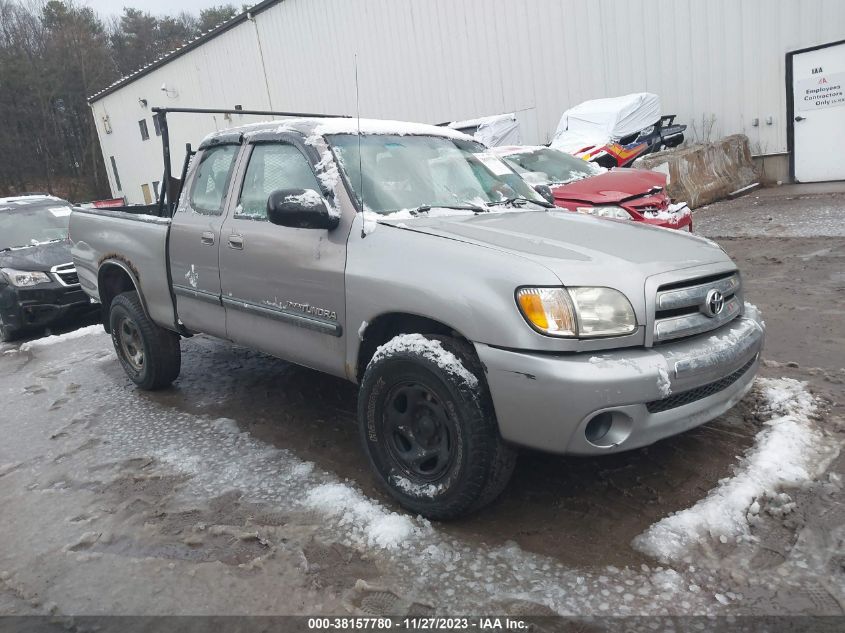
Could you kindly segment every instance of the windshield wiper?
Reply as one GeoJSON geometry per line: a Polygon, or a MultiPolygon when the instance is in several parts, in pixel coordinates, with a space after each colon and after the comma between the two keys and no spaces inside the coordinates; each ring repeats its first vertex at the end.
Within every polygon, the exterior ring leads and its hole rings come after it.
{"type": "Polygon", "coordinates": [[[462,205],[438,204],[434,204],[430,205],[421,205],[408,211],[415,216],[421,213],[426,213],[435,208],[439,208],[455,210],[463,210],[472,211],[476,213],[484,212],[488,211],[485,208],[477,205],[468,204],[462,205]]]}
{"type": "Polygon", "coordinates": [[[492,206],[503,205],[507,206],[522,207],[526,203],[531,203],[550,208],[554,206],[544,200],[542,201],[534,200],[521,196],[517,196],[496,201],[488,202],[487,205],[492,206]]]}

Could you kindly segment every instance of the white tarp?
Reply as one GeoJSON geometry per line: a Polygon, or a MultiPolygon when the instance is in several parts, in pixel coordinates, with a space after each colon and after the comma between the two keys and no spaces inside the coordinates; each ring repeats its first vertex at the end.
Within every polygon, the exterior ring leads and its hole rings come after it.
{"type": "Polygon", "coordinates": [[[522,144],[519,122],[514,114],[504,114],[491,116],[470,120],[450,123],[449,127],[460,131],[476,128],[473,134],[475,139],[489,147],[516,145],[522,144]]]}
{"type": "Polygon", "coordinates": [[[633,134],[658,122],[661,116],[661,108],[659,96],[651,93],[637,93],[624,96],[586,101],[566,111],[561,118],[551,144],[553,148],[572,153],[588,146],[602,146],[611,141],[633,134]]]}

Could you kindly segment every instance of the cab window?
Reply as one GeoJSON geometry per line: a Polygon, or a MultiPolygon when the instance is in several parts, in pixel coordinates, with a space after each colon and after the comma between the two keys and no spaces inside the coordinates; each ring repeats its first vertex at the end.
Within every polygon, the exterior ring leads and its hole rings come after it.
{"type": "Polygon", "coordinates": [[[306,157],[295,147],[289,144],[272,143],[255,145],[250,157],[235,215],[237,217],[258,220],[266,220],[267,214],[266,207],[268,198],[272,192],[282,189],[310,189],[320,192],[320,186],[306,157]]]}
{"type": "Polygon", "coordinates": [[[223,206],[226,196],[226,192],[239,146],[235,145],[221,145],[207,149],[203,153],[192,183],[189,198],[191,208],[198,213],[209,215],[222,215],[223,206]]]}

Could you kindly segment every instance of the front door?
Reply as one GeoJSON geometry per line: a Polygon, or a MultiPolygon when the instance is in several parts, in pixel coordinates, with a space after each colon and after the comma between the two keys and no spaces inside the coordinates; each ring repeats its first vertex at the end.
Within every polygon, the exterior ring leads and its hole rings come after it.
{"type": "Polygon", "coordinates": [[[219,269],[219,250],[221,230],[227,201],[227,192],[240,146],[236,144],[225,144],[210,147],[200,151],[196,158],[195,174],[190,180],[190,188],[182,197],[172,220],[169,249],[171,261],[171,272],[179,319],[189,330],[225,337],[225,311],[222,305],[219,269]]]}
{"type": "Polygon", "coordinates": [[[345,376],[345,348],[342,325],[345,321],[344,275],[348,226],[343,223],[335,230],[290,228],[272,224],[267,220],[266,205],[271,192],[281,189],[310,189],[321,192],[312,164],[295,142],[259,142],[252,146],[236,206],[222,227],[220,265],[223,302],[227,315],[227,338],[246,346],[261,349],[281,358],[336,375],[345,376]]]}
{"type": "Polygon", "coordinates": [[[845,180],[845,159],[842,152],[845,147],[845,42],[814,50],[792,54],[793,89],[794,169],[795,181],[810,182],[836,180],[845,180]]]}

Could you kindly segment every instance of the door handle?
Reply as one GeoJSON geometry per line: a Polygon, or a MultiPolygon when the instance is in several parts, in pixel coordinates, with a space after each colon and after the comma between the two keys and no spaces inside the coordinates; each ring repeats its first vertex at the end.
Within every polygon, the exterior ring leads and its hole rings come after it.
{"type": "Polygon", "coordinates": [[[232,234],[228,238],[228,246],[233,249],[243,250],[244,245],[244,241],[241,235],[232,234]]]}
{"type": "Polygon", "coordinates": [[[807,119],[805,118],[807,117],[799,116],[801,115],[797,116],[796,116],[794,120],[797,122],[799,122],[807,119]]]}
{"type": "Polygon", "coordinates": [[[215,236],[213,232],[209,231],[206,231],[201,234],[201,240],[202,244],[207,245],[213,245],[215,242],[215,236]]]}

